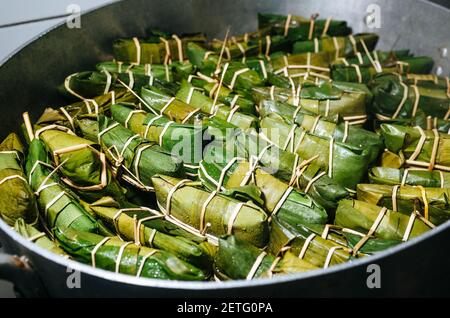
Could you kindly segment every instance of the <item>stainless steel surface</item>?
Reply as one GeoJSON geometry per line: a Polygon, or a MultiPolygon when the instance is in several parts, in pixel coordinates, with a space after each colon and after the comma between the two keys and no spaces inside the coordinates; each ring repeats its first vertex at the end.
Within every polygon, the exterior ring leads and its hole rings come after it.
{"type": "MultiPolygon", "coordinates": [[[[378,4],[381,9],[382,27],[376,31],[382,35],[381,48],[412,48],[416,54],[428,54],[434,57],[445,73],[449,73],[449,58],[441,57],[439,48],[449,47],[450,11],[419,0],[388,0],[368,1],[364,0],[306,1],[230,0],[221,2],[208,0],[157,0],[151,1],[131,0],[116,4],[88,14],[82,18],[84,26],[82,30],[69,30],[63,26],[32,43],[0,68],[0,105],[9,105],[0,119],[2,137],[9,131],[17,128],[21,112],[32,109],[34,117],[47,105],[55,105],[61,101],[54,89],[70,72],[91,68],[99,60],[110,58],[112,39],[122,36],[144,35],[145,29],[151,26],[158,26],[168,31],[179,32],[207,31],[209,36],[223,36],[223,30],[231,24],[235,33],[250,31],[256,29],[256,12],[292,13],[307,16],[318,11],[325,17],[331,15],[339,19],[348,19],[356,32],[367,31],[363,21],[368,4],[378,4]],[[15,74],[28,74],[19,78],[15,74]]],[[[0,221],[0,239],[8,252],[28,257],[34,269],[40,276],[47,292],[53,296],[182,296],[256,296],[260,295],[279,296],[341,296],[418,295],[449,294],[450,278],[447,271],[450,265],[450,255],[441,247],[450,243],[450,223],[445,224],[421,237],[372,257],[322,270],[287,276],[249,281],[242,281],[198,283],[140,279],[101,270],[54,255],[25,240],[0,221]],[[382,270],[382,289],[369,289],[366,284],[368,264],[379,264],[382,270]],[[81,288],[69,288],[67,284],[68,272],[67,267],[81,271],[81,288]]]]}

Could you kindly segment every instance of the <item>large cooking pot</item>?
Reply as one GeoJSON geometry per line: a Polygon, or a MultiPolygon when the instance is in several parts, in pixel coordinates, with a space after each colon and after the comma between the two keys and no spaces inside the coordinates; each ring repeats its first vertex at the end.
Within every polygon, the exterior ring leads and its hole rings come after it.
{"type": "MultiPolygon", "coordinates": [[[[131,0],[113,3],[85,14],[81,18],[81,29],[69,29],[63,24],[38,37],[4,62],[0,69],[0,105],[2,113],[0,117],[0,138],[5,137],[7,133],[18,128],[22,112],[29,110],[34,117],[41,113],[44,107],[62,104],[55,88],[67,75],[76,71],[92,69],[97,61],[111,59],[111,42],[118,37],[143,36],[147,27],[156,26],[174,32],[204,31],[210,36],[221,36],[228,25],[232,25],[235,34],[256,29],[256,12],[269,12],[290,13],[307,16],[319,11],[322,16],[348,20],[356,32],[368,31],[364,18],[368,10],[381,8],[381,28],[375,31],[381,34],[381,47],[387,49],[394,48],[411,48],[415,53],[433,56],[437,63],[436,70],[448,74],[450,70],[449,58],[445,56],[446,48],[450,48],[450,10],[427,1],[413,0],[314,0],[309,1],[287,0],[229,0],[225,1],[199,0],[131,0]]],[[[213,282],[185,282],[143,279],[105,271],[57,256],[24,239],[0,220],[0,239],[7,254],[0,255],[0,279],[11,280],[22,295],[27,296],[187,296],[395,296],[417,296],[450,295],[450,254],[447,249],[450,242],[450,221],[418,238],[372,257],[322,270],[287,276],[247,281],[213,282]],[[76,284],[78,272],[81,285],[76,284]],[[379,277],[381,284],[373,284],[379,277]]]]}

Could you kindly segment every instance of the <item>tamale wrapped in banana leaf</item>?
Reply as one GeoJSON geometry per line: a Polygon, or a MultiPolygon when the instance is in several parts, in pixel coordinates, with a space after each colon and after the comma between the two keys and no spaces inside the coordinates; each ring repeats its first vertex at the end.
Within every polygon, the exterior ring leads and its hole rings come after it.
{"type": "Polygon", "coordinates": [[[23,171],[22,164],[25,149],[20,141],[19,136],[14,133],[10,133],[0,145],[0,217],[9,225],[13,226],[18,219],[23,219],[24,223],[33,224],[37,223],[39,214],[34,194],[23,171]]]}
{"type": "Polygon", "coordinates": [[[245,279],[249,280],[255,278],[272,277],[272,275],[297,273],[317,269],[317,267],[295,256],[289,252],[285,253],[282,257],[278,258],[244,241],[238,239],[234,236],[229,236],[225,239],[220,239],[218,252],[215,259],[216,275],[219,279],[227,280],[230,279],[245,279]]]}
{"type": "MultiPolygon", "coordinates": [[[[183,81],[179,90],[176,96],[179,100],[182,100],[193,107],[213,116],[231,123],[244,130],[257,126],[257,118],[252,115],[244,114],[239,111],[239,105],[235,105],[232,107],[217,103],[211,98],[202,93],[191,84],[186,81],[183,81]]],[[[217,90],[221,90],[220,86],[217,90]]]]}
{"type": "Polygon", "coordinates": [[[387,120],[401,118],[414,118],[420,110],[427,116],[448,120],[450,115],[448,111],[450,107],[450,95],[447,88],[443,88],[439,86],[424,86],[405,84],[398,75],[392,74],[381,74],[374,79],[370,85],[374,96],[373,109],[373,113],[381,120],[387,120]]]}
{"type": "Polygon", "coordinates": [[[352,258],[350,249],[343,245],[340,245],[330,240],[321,237],[313,232],[305,226],[300,224],[293,225],[278,217],[275,217],[272,222],[269,244],[267,251],[277,256],[284,251],[288,250],[299,258],[319,268],[326,268],[330,266],[346,262],[352,258]]]}
{"type": "Polygon", "coordinates": [[[330,80],[330,70],[329,65],[333,58],[331,53],[327,52],[312,53],[308,52],[306,53],[295,54],[289,55],[273,54],[271,58],[271,63],[275,74],[281,74],[287,77],[295,78],[302,77],[313,76],[321,79],[330,80]]]}
{"type": "Polygon", "coordinates": [[[385,145],[388,150],[404,159],[404,163],[409,166],[416,167],[427,168],[430,170],[436,169],[446,171],[450,171],[450,135],[440,133],[435,129],[431,130],[424,130],[418,126],[414,127],[410,127],[397,125],[382,124],[380,128],[381,135],[384,139],[385,145]]]}
{"type": "Polygon", "coordinates": [[[372,52],[375,48],[379,39],[378,35],[374,33],[362,33],[360,34],[351,35],[347,37],[328,37],[316,38],[311,40],[299,41],[294,43],[292,53],[297,54],[311,52],[311,53],[326,52],[331,53],[335,60],[341,57],[350,57],[364,50],[368,50],[368,52],[372,52]]]}
{"type": "Polygon", "coordinates": [[[97,200],[104,196],[113,196],[120,202],[124,201],[124,189],[120,186],[112,172],[104,154],[98,150],[98,145],[94,142],[77,136],[72,132],[64,127],[49,125],[37,130],[35,136],[44,143],[45,147],[53,159],[56,166],[60,166],[58,170],[62,175],[61,180],[71,188],[76,190],[79,195],[86,200],[91,201],[97,200]]]}
{"type": "Polygon", "coordinates": [[[246,64],[239,62],[231,62],[225,64],[222,68],[220,74],[221,81],[226,85],[232,90],[238,90],[250,92],[252,88],[262,86],[266,85],[265,84],[264,78],[260,76],[257,72],[248,68],[246,64]]]}
{"type": "Polygon", "coordinates": [[[54,172],[57,169],[50,165],[50,161],[43,143],[37,139],[33,139],[30,144],[26,164],[26,169],[30,185],[37,195],[37,200],[41,213],[41,217],[45,227],[50,230],[55,227],[62,229],[71,228],[82,231],[93,232],[98,232],[98,225],[95,221],[83,208],[70,190],[61,185],[58,175],[54,172]]]}
{"type": "Polygon", "coordinates": [[[14,230],[29,241],[33,242],[37,245],[58,255],[68,257],[68,255],[59,247],[48,237],[47,237],[46,233],[40,231],[31,225],[27,224],[22,218],[16,220],[14,226],[14,230]]]}
{"type": "Polygon", "coordinates": [[[156,194],[158,206],[166,215],[170,215],[182,222],[189,225],[201,233],[209,234],[213,236],[229,235],[233,234],[238,238],[252,243],[256,246],[261,247],[267,243],[268,231],[267,215],[262,209],[250,202],[245,203],[215,192],[209,192],[194,185],[199,185],[189,180],[182,180],[166,176],[157,176],[152,179],[156,194]]]}
{"type": "Polygon", "coordinates": [[[160,64],[132,64],[114,61],[108,61],[106,62],[102,62],[96,65],[96,67],[99,72],[106,71],[110,73],[128,73],[130,72],[134,75],[146,76],[155,78],[163,80],[169,82],[173,81],[172,67],[167,64],[166,65],[160,64]]]}
{"type": "Polygon", "coordinates": [[[218,66],[219,60],[219,54],[213,51],[208,50],[194,42],[188,42],[186,48],[186,54],[189,60],[193,65],[197,67],[199,71],[208,76],[212,76],[216,70],[218,66]]]}
{"type": "Polygon", "coordinates": [[[115,167],[119,167],[125,170],[125,175],[129,176],[132,184],[144,189],[152,190],[152,177],[157,174],[163,174],[176,177],[183,177],[185,174],[182,160],[168,152],[158,145],[148,141],[111,119],[105,116],[100,116],[98,123],[99,128],[98,139],[108,158],[113,162],[115,167]]]}
{"type": "Polygon", "coordinates": [[[195,237],[196,241],[190,239],[193,234],[186,233],[182,236],[175,232],[185,232],[181,229],[172,229],[176,226],[165,220],[165,215],[158,211],[143,207],[133,207],[121,209],[119,205],[111,198],[105,198],[89,205],[90,209],[112,229],[116,231],[119,236],[126,241],[133,241],[138,245],[142,245],[167,251],[180,258],[194,265],[204,269],[210,269],[212,264],[212,259],[201,245],[208,244],[203,238],[195,237]],[[174,231],[176,235],[168,235],[174,231]]]}
{"type": "Polygon", "coordinates": [[[396,185],[403,185],[420,186],[432,188],[450,188],[450,173],[437,170],[430,171],[426,169],[400,169],[380,167],[375,167],[369,170],[369,178],[370,182],[375,184],[396,185]]]}
{"type": "Polygon", "coordinates": [[[261,122],[261,134],[276,145],[282,149],[297,154],[303,158],[315,158],[314,161],[332,178],[341,185],[350,189],[355,189],[357,184],[366,178],[366,172],[370,163],[370,154],[369,150],[365,148],[343,143],[333,138],[326,138],[311,134],[296,125],[289,125],[277,120],[272,120],[266,116],[261,122]]]}
{"type": "Polygon", "coordinates": [[[300,157],[299,155],[285,151],[279,148],[256,135],[239,132],[233,138],[229,136],[224,145],[216,135],[217,141],[210,143],[204,151],[204,160],[207,162],[228,162],[229,158],[240,157],[249,160],[252,158],[259,158],[258,163],[267,171],[272,174],[277,178],[300,190],[310,195],[317,203],[325,208],[335,208],[339,200],[349,196],[346,189],[328,176],[325,172],[315,161],[315,157],[307,158],[300,157]]]}
{"type": "Polygon", "coordinates": [[[169,252],[137,245],[130,242],[126,242],[114,237],[104,237],[96,234],[68,229],[65,230],[55,229],[55,236],[62,249],[63,249],[75,259],[84,263],[89,263],[93,266],[118,273],[133,275],[139,277],[179,280],[189,280],[200,281],[206,279],[206,274],[196,267],[178,258],[169,252]]]}
{"type": "Polygon", "coordinates": [[[230,162],[214,163],[204,161],[200,162],[199,177],[202,182],[211,190],[241,193],[244,197],[248,194],[256,196],[255,203],[260,203],[257,201],[263,201],[263,207],[270,213],[295,224],[300,223],[325,224],[328,218],[326,211],[315,203],[310,197],[294,189],[256,166],[252,166],[250,162],[237,158],[233,158],[230,162]]]}
{"type": "Polygon", "coordinates": [[[206,127],[198,125],[177,124],[164,117],[135,110],[120,104],[116,104],[111,107],[111,115],[113,119],[145,139],[159,144],[162,148],[171,153],[176,155],[182,159],[185,167],[187,175],[194,176],[197,174],[198,164],[202,158],[203,144],[203,138],[206,127]]]}
{"type": "MultiPolygon", "coordinates": [[[[378,159],[380,153],[384,146],[380,136],[373,132],[357,127],[351,125],[347,123],[342,123],[338,124],[332,121],[320,118],[320,116],[313,116],[301,113],[297,116],[295,124],[299,125],[299,129],[306,131],[312,134],[326,138],[331,138],[363,149],[367,149],[369,153],[369,162],[372,163],[378,159]]],[[[275,113],[272,113],[261,120],[261,127],[272,127],[274,121],[282,122],[293,127],[293,124],[292,120],[288,120],[275,113]]]]}
{"type": "Polygon", "coordinates": [[[357,199],[363,201],[381,206],[384,206],[394,211],[410,215],[412,211],[417,210],[428,220],[432,223],[436,225],[442,224],[450,218],[450,208],[449,197],[450,193],[448,188],[427,188],[420,186],[412,186],[369,184],[359,184],[357,188],[357,199]]]}
{"type": "Polygon", "coordinates": [[[238,107],[239,112],[246,114],[254,115],[256,113],[256,109],[255,104],[252,99],[242,95],[222,85],[218,90],[219,82],[215,80],[211,79],[206,80],[199,78],[192,78],[190,83],[195,87],[202,88],[209,97],[213,99],[217,98],[217,104],[222,103],[233,108],[238,107]]]}
{"type": "Polygon", "coordinates": [[[353,248],[353,253],[358,252],[372,236],[378,238],[389,240],[407,241],[424,233],[435,226],[415,211],[411,211],[411,215],[406,215],[389,209],[365,202],[356,200],[341,200],[336,211],[335,222],[336,225],[351,229],[365,234],[353,248]]]}
{"type": "Polygon", "coordinates": [[[258,13],[258,28],[261,30],[269,29],[269,34],[274,35],[283,35],[292,41],[309,40],[319,37],[328,35],[329,36],[345,36],[351,34],[352,30],[348,25],[346,21],[342,21],[329,19],[317,19],[317,16],[313,16],[309,19],[299,16],[291,15],[285,16],[277,14],[265,13],[258,13]]]}
{"type": "Polygon", "coordinates": [[[151,35],[146,39],[140,39],[136,38],[128,39],[119,39],[113,42],[113,52],[115,60],[128,63],[143,64],[168,64],[173,60],[183,61],[186,56],[186,46],[188,42],[204,43],[206,39],[203,34],[195,34],[183,36],[171,35],[165,33],[157,32],[151,35]]]}

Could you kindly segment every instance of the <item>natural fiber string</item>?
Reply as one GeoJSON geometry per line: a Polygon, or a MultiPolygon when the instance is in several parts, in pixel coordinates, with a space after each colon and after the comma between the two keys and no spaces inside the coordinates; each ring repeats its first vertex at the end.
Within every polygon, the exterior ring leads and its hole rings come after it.
{"type": "Polygon", "coordinates": [[[163,64],[166,65],[170,63],[171,53],[170,46],[168,40],[167,40],[162,37],[160,37],[160,41],[163,42],[165,49],[166,53],[165,55],[163,64]]]}
{"type": "Polygon", "coordinates": [[[363,80],[361,70],[359,65],[355,64],[351,64],[351,68],[352,67],[355,69],[358,81],[358,83],[363,83],[363,80]]]}
{"type": "Polygon", "coordinates": [[[254,276],[259,268],[267,253],[263,251],[256,259],[254,263],[246,277],[246,280],[250,280],[253,279],[254,276]]]}
{"type": "Polygon", "coordinates": [[[124,123],[125,128],[129,128],[128,126],[129,122],[133,116],[134,115],[140,113],[146,114],[145,113],[145,112],[141,110],[132,110],[128,115],[124,123]]]}
{"type": "Polygon", "coordinates": [[[388,208],[383,207],[380,211],[376,219],[368,232],[354,247],[353,251],[353,255],[354,257],[357,253],[376,231],[378,227],[381,223],[388,210],[386,209],[388,208]]]}
{"type": "Polygon", "coordinates": [[[115,261],[115,273],[119,273],[120,267],[120,263],[122,259],[123,255],[123,254],[125,250],[128,245],[133,244],[132,242],[127,242],[121,246],[118,253],[117,257],[115,261]]]}
{"type": "Polygon", "coordinates": [[[270,35],[266,35],[265,40],[266,38],[266,42],[265,57],[268,58],[266,59],[270,61],[270,51],[271,41],[271,37],[270,35]]]}
{"type": "Polygon", "coordinates": [[[338,60],[340,53],[340,48],[337,37],[333,37],[332,40],[333,38],[333,43],[335,50],[335,60],[338,60]]]}
{"type": "Polygon", "coordinates": [[[180,63],[184,61],[183,52],[182,42],[179,37],[175,34],[173,34],[172,37],[177,43],[178,53],[180,63]]]}
{"type": "Polygon", "coordinates": [[[206,200],[202,205],[200,216],[199,229],[201,233],[205,233],[204,232],[206,229],[205,223],[206,213],[207,208],[209,204],[216,195],[217,193],[217,191],[212,191],[206,200]]]}
{"type": "Polygon", "coordinates": [[[136,277],[140,277],[142,273],[144,266],[149,257],[150,257],[156,253],[158,252],[158,250],[154,250],[152,251],[151,251],[146,255],[142,258],[139,268],[136,274],[136,277]]]}
{"type": "Polygon", "coordinates": [[[285,38],[288,34],[288,32],[289,30],[292,17],[292,15],[290,14],[288,14],[286,20],[284,28],[284,32],[283,35],[285,38]]]}
{"type": "Polygon", "coordinates": [[[332,17],[328,17],[326,20],[323,31],[322,32],[321,38],[322,37],[328,36],[327,35],[332,19],[332,17]]]}
{"type": "Polygon", "coordinates": [[[167,200],[166,205],[165,213],[166,215],[170,215],[171,213],[171,204],[172,198],[174,194],[178,189],[182,187],[187,183],[192,182],[192,181],[188,179],[184,179],[180,181],[172,187],[169,192],[166,199],[167,200]]]}
{"type": "Polygon", "coordinates": [[[392,193],[391,195],[393,211],[398,211],[397,204],[397,196],[399,188],[399,185],[394,185],[392,189],[392,193]]]}
{"type": "Polygon", "coordinates": [[[236,83],[238,76],[239,76],[251,70],[249,68],[245,68],[234,72],[230,85],[230,89],[234,89],[234,87],[236,83]]]}
{"type": "Polygon", "coordinates": [[[227,228],[227,235],[232,235],[233,226],[236,219],[243,206],[246,204],[242,202],[241,202],[237,204],[230,217],[228,221],[227,228]]]}
{"type": "Polygon", "coordinates": [[[141,60],[141,48],[140,41],[137,39],[139,38],[133,37],[133,41],[135,45],[136,51],[136,63],[139,64],[140,64],[141,60]]]}
{"type": "Polygon", "coordinates": [[[312,241],[316,236],[316,234],[312,233],[305,241],[300,252],[298,257],[299,259],[303,259],[309,246],[312,241]]]}
{"type": "Polygon", "coordinates": [[[331,262],[333,256],[336,251],[336,250],[343,249],[345,248],[342,246],[333,246],[333,247],[329,249],[325,262],[323,267],[324,269],[328,268],[331,262]]]}
{"type": "Polygon", "coordinates": [[[96,254],[100,247],[104,245],[107,241],[111,239],[111,237],[105,237],[97,244],[91,252],[91,257],[92,267],[96,268],[96,254]]]}

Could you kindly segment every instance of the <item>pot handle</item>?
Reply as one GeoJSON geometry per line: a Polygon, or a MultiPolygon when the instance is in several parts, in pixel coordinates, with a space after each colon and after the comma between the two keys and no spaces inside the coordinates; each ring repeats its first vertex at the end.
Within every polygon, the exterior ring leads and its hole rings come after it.
{"type": "Polygon", "coordinates": [[[0,253],[0,278],[13,283],[15,289],[19,294],[20,296],[27,297],[44,297],[47,295],[43,286],[42,282],[36,273],[30,265],[28,259],[24,256],[19,257],[19,256],[0,253]]]}

